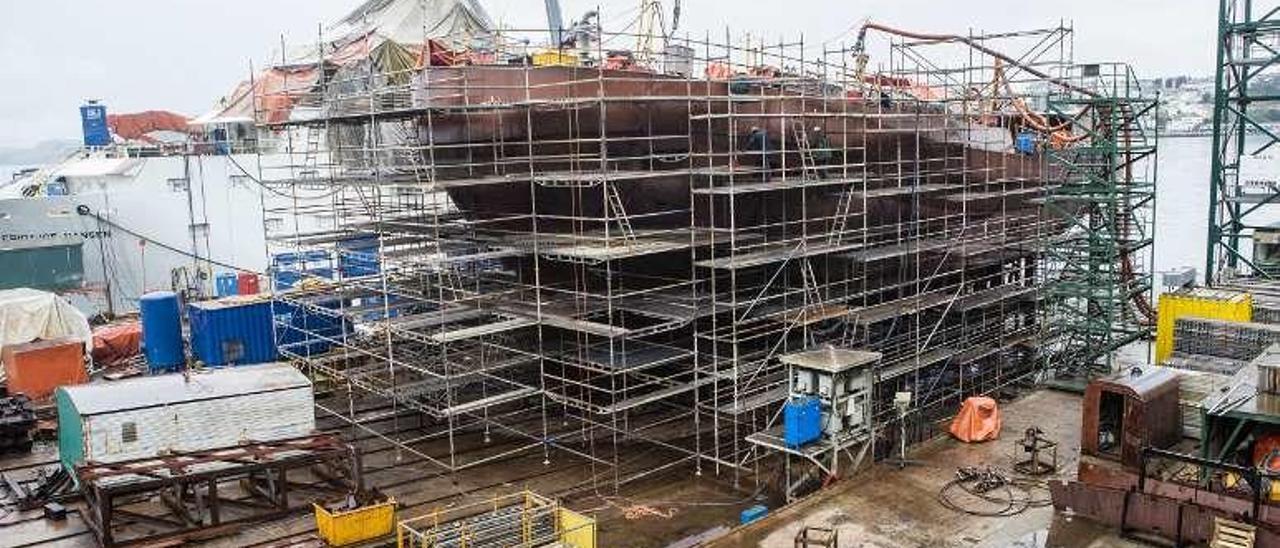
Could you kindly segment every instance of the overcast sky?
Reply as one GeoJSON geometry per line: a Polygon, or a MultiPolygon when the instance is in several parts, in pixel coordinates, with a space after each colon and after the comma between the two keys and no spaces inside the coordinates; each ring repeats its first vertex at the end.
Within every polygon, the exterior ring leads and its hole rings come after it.
{"type": "MultiPolygon", "coordinates": [[[[49,138],[79,138],[78,107],[85,98],[103,99],[114,113],[163,108],[195,117],[249,73],[249,59],[262,63],[283,34],[288,42],[314,42],[319,23],[328,23],[360,3],[355,0],[0,0],[0,146],[26,146],[49,138]]],[[[1129,61],[1145,76],[1212,73],[1217,2],[1210,0],[1075,0],[1064,2],[988,0],[783,0],[770,1],[683,0],[681,30],[701,35],[707,28],[722,35],[727,24],[736,32],[752,31],[773,38],[803,35],[809,44],[846,37],[864,18],[908,29],[935,32],[999,31],[1053,26],[1061,20],[1074,26],[1076,61],[1129,61]]],[[[514,26],[545,26],[542,0],[481,0],[495,20],[514,26]]],[[[634,13],[638,0],[561,0],[566,22],[594,6],[601,6],[607,27],[610,13],[634,13]]]]}

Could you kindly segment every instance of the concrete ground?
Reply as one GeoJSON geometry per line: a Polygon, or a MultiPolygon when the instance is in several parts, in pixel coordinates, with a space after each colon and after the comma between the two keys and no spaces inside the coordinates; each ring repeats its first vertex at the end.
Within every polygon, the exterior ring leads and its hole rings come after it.
{"type": "MultiPolygon", "coordinates": [[[[977,517],[945,508],[937,501],[940,488],[954,477],[958,466],[990,466],[1011,472],[1023,433],[1030,426],[1038,426],[1048,438],[1059,442],[1058,473],[1041,478],[1073,477],[1078,463],[1081,398],[1077,395],[1042,389],[1001,407],[1003,426],[999,440],[978,444],[967,444],[945,437],[917,448],[910,456],[915,463],[902,470],[895,465],[881,464],[844,480],[829,491],[783,509],[751,527],[738,530],[714,546],[757,546],[771,548],[793,548],[795,534],[805,526],[831,527],[838,531],[841,548],[860,547],[1089,547],[1093,548],[1143,546],[1121,539],[1112,532],[1085,520],[1055,514],[1051,506],[1036,507],[1011,517],[977,517]]],[[[1033,497],[1048,501],[1047,488],[1033,489],[1033,497]]]]}

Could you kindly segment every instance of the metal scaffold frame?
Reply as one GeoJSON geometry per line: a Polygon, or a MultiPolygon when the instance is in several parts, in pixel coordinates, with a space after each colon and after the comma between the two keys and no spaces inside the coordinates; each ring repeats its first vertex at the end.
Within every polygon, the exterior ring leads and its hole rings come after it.
{"type": "Polygon", "coordinates": [[[1056,184],[1045,197],[1047,213],[1067,222],[1066,231],[1050,235],[1045,247],[1047,255],[1046,283],[1051,321],[1045,325],[1056,331],[1053,351],[1047,356],[1057,373],[1078,376],[1114,370],[1113,353],[1125,345],[1151,339],[1156,315],[1152,306],[1153,230],[1156,173],[1158,96],[1144,93],[1130,66],[1118,63],[1072,66],[1060,78],[1065,84],[1049,95],[1047,111],[1071,137],[1061,137],[1062,145],[1049,152],[1049,169],[1055,173],[1056,184]],[[1068,147],[1067,139],[1079,139],[1068,147]]]}
{"type": "Polygon", "coordinates": [[[812,48],[802,40],[769,44],[749,36],[648,37],[663,49],[639,59],[608,49],[643,37],[594,29],[589,50],[531,50],[528,38],[547,35],[546,29],[504,30],[482,48],[449,50],[450,63],[434,45],[319,41],[317,52],[342,51],[343,64],[325,54],[306,65],[284,63],[254,105],[263,147],[257,177],[270,192],[263,198],[279,348],[332,394],[317,401],[321,411],[450,475],[527,452],[584,464],[583,487],[600,495],[639,479],[676,470],[765,487],[795,484],[796,477],[850,467],[836,462],[801,470],[746,437],[779,427],[789,379],[779,356],[826,346],[875,352],[870,434],[860,454],[883,456],[902,441],[927,439],[966,396],[1007,390],[1039,373],[1038,349],[1062,333],[1046,328],[1048,270],[1070,222],[1044,211],[1060,198],[1051,134],[1088,135],[1082,125],[1041,130],[1053,93],[1070,67],[1070,29],[1060,26],[1027,32],[924,38],[894,35],[883,64],[867,72],[865,35],[853,46],[812,48]],[[1032,150],[1015,152],[1014,140],[1027,131],[1043,137],[1032,150]],[[897,392],[915,393],[909,410],[892,404],[897,392]]]}
{"type": "Polygon", "coordinates": [[[1280,94],[1256,91],[1250,83],[1261,78],[1276,75],[1280,52],[1280,6],[1261,6],[1251,0],[1220,0],[1219,7],[1213,124],[1213,145],[1205,274],[1206,282],[1213,284],[1239,274],[1275,278],[1275,269],[1261,267],[1253,262],[1252,249],[1243,248],[1266,217],[1273,216],[1280,192],[1269,165],[1263,168],[1267,173],[1248,173],[1251,158],[1272,148],[1280,139],[1274,131],[1262,122],[1259,116],[1280,102],[1280,94]]]}

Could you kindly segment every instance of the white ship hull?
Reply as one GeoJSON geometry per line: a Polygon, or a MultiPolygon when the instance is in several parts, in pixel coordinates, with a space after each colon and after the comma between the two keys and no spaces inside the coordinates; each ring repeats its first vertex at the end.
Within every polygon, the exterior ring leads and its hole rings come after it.
{"type": "Polygon", "coordinates": [[[0,276],[0,286],[29,286],[58,291],[89,314],[109,311],[120,313],[136,309],[138,296],[150,291],[183,289],[213,294],[213,274],[236,269],[263,273],[268,265],[264,234],[264,202],[270,195],[246,173],[256,176],[260,159],[255,155],[228,156],[172,156],[145,158],[76,158],[49,169],[42,179],[67,195],[30,197],[21,196],[22,181],[8,187],[0,201],[0,260],[7,274],[0,276]],[[97,216],[81,214],[85,207],[97,216]]]}

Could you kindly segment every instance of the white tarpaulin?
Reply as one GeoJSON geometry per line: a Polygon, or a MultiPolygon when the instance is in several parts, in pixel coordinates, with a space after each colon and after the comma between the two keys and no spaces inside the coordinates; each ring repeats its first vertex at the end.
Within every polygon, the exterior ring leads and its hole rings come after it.
{"type": "Polygon", "coordinates": [[[472,41],[487,39],[493,27],[490,17],[477,0],[367,0],[329,28],[328,35],[354,37],[371,32],[384,39],[392,40],[401,44],[422,44],[428,39],[440,41],[451,48],[460,49],[470,46],[472,41]]]}
{"type": "MultiPolygon", "coordinates": [[[[64,299],[52,293],[26,288],[0,290],[0,347],[43,339],[70,337],[83,340],[87,356],[92,349],[92,331],[85,315],[64,299]]],[[[5,376],[0,368],[0,380],[5,376]]]]}

